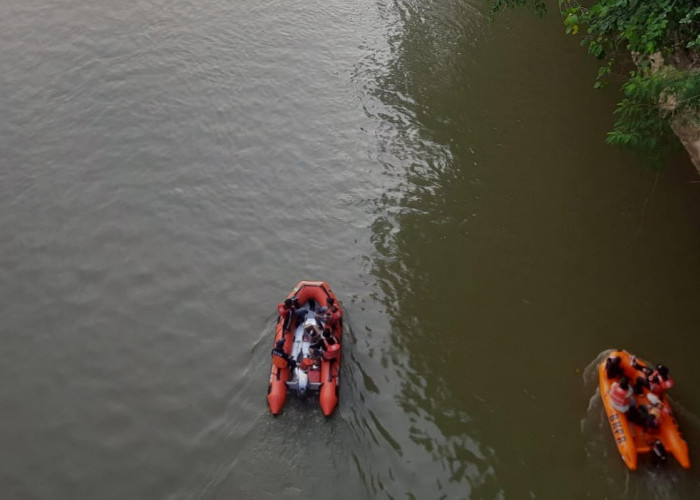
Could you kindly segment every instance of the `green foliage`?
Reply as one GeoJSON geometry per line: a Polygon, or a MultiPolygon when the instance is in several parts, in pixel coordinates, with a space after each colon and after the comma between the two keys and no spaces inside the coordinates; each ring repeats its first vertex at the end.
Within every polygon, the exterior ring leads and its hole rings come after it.
{"type": "Polygon", "coordinates": [[[638,65],[643,69],[648,66],[652,54],[660,53],[665,59],[684,51],[698,47],[700,32],[700,7],[696,7],[697,0],[596,0],[591,7],[586,7],[573,0],[558,0],[567,33],[575,34],[581,27],[585,27],[585,33],[581,45],[587,47],[589,53],[599,59],[611,61],[624,50],[635,55],[638,65]]]}
{"type": "Polygon", "coordinates": [[[677,147],[678,143],[669,125],[671,120],[688,109],[698,109],[700,105],[700,75],[668,67],[655,73],[646,75],[636,72],[632,73],[629,80],[623,84],[624,99],[618,104],[615,113],[617,120],[612,131],[607,134],[606,141],[610,144],[631,148],[644,152],[647,159],[653,165],[660,165],[668,154],[677,147]]]}
{"type": "MultiPolygon", "coordinates": [[[[575,0],[558,0],[566,33],[572,35],[582,34],[581,44],[593,56],[601,61],[594,86],[598,88],[604,87],[616,64],[617,57],[631,55],[637,69],[622,86],[625,97],[618,105],[615,113],[617,118],[613,130],[607,135],[607,143],[629,147],[645,152],[653,160],[660,161],[672,146],[678,144],[670,127],[671,120],[681,117],[698,117],[700,112],[700,9],[697,0],[593,0],[582,4],[575,0]]],[[[492,14],[502,8],[541,3],[534,0],[493,0],[492,14]]]]}
{"type": "MultiPolygon", "coordinates": [[[[697,26],[700,22],[700,5],[690,11],[684,18],[680,20],[680,24],[688,25],[692,28],[694,23],[697,29],[697,26]]],[[[692,38],[693,34],[691,30],[690,39],[686,44],[686,48],[691,49],[695,49],[700,50],[700,31],[694,39],[692,38]]]]}
{"type": "Polygon", "coordinates": [[[563,17],[566,33],[575,34],[584,26],[585,32],[581,44],[595,57],[603,61],[594,86],[603,88],[617,58],[622,53],[630,53],[637,67],[622,87],[625,97],[618,105],[615,113],[617,118],[612,131],[607,134],[607,143],[641,150],[653,163],[660,163],[677,142],[670,126],[671,120],[678,116],[694,116],[700,109],[700,72],[691,70],[682,71],[662,63],[697,60],[700,47],[700,7],[696,6],[697,0],[597,0],[589,8],[571,0],[558,0],[563,17]]]}

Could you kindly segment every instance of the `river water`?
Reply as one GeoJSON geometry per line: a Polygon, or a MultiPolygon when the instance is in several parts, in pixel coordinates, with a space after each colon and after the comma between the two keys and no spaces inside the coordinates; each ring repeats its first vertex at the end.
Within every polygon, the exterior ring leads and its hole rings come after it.
{"type": "Polygon", "coordinates": [[[4,1],[0,7],[0,403],[0,490],[5,499],[461,498],[696,498],[700,487],[698,468],[683,471],[673,460],[660,470],[648,463],[629,474],[616,451],[596,392],[595,365],[607,348],[621,347],[670,366],[677,384],[670,395],[696,464],[700,458],[700,404],[697,325],[700,295],[700,183],[688,160],[680,153],[659,173],[645,168],[637,157],[602,144],[618,94],[591,90],[595,65],[573,39],[565,38],[556,14],[540,20],[526,11],[505,13],[490,24],[485,3],[446,0],[270,1],[4,1]],[[345,306],[346,327],[340,405],[328,420],[312,401],[289,400],[281,416],[270,416],[265,398],[276,305],[300,279],[327,280],[345,306]]]}

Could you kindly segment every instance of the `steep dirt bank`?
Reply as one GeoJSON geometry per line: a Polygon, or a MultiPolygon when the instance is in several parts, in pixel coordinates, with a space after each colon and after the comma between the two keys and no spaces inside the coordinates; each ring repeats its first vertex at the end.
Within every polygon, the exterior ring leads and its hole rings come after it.
{"type": "Polygon", "coordinates": [[[671,124],[674,132],[683,144],[689,155],[700,176],[700,125],[690,123],[686,120],[677,119],[671,124]]]}

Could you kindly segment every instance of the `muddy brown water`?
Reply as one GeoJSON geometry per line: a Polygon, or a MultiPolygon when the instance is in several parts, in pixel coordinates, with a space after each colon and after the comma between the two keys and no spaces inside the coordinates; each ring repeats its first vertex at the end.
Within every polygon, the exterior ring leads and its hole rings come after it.
{"type": "Polygon", "coordinates": [[[489,25],[484,4],[445,1],[205,2],[9,2],[0,5],[0,313],[0,488],[4,498],[94,499],[287,498],[541,498],[693,498],[700,489],[698,468],[683,472],[674,462],[628,474],[615,449],[596,390],[594,365],[606,348],[621,347],[672,367],[674,410],[697,463],[700,426],[698,307],[700,300],[700,183],[689,161],[680,153],[661,173],[645,169],[638,158],[602,144],[618,95],[591,89],[595,65],[552,15],[540,21],[525,11],[506,13],[489,25]],[[312,400],[290,400],[279,418],[268,413],[265,396],[276,305],[300,279],[326,279],[345,306],[346,327],[340,404],[333,418],[325,419],[312,400]]]}

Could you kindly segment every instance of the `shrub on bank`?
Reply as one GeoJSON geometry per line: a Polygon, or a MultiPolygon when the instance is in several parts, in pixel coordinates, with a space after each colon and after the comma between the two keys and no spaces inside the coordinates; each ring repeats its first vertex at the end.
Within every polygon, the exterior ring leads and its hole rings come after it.
{"type": "MultiPolygon", "coordinates": [[[[624,97],[615,110],[617,120],[606,138],[608,143],[632,148],[644,152],[651,162],[658,164],[679,144],[673,131],[681,126],[700,131],[700,7],[695,0],[593,0],[585,5],[575,0],[558,0],[566,34],[582,36],[581,45],[587,48],[589,53],[601,61],[594,86],[600,88],[606,86],[606,79],[617,67],[618,57],[631,58],[635,67],[622,86],[624,97]]],[[[491,15],[506,7],[527,6],[540,16],[546,12],[546,4],[540,0],[492,0],[491,15]]]]}

